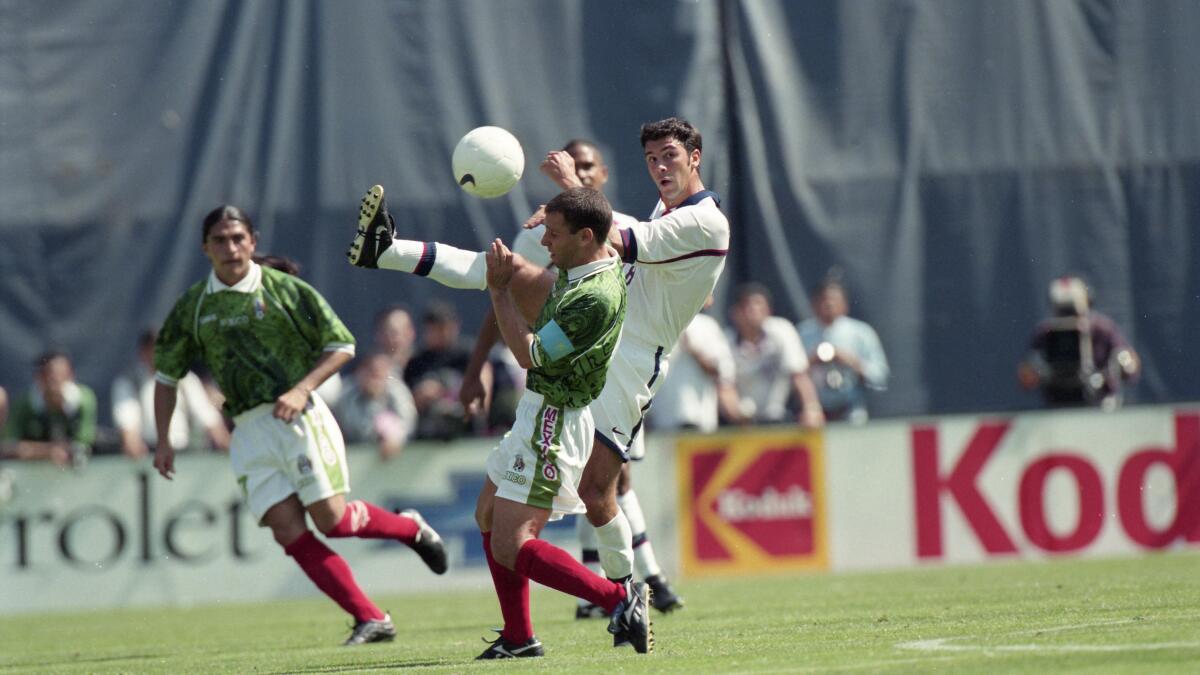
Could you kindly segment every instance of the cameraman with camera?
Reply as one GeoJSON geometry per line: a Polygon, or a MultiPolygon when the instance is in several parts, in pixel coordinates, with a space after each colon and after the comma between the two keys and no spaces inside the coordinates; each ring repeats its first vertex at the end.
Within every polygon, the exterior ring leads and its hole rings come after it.
{"type": "Polygon", "coordinates": [[[860,425],[868,419],[866,389],[884,391],[889,374],[889,366],[880,340],[875,330],[865,322],[848,316],[848,298],[837,268],[827,274],[812,296],[813,317],[800,322],[798,329],[811,365],[810,372],[827,419],[848,421],[860,425]]]}
{"type": "Polygon", "coordinates": [[[1069,407],[1096,406],[1106,410],[1114,410],[1122,404],[1121,386],[1123,382],[1135,379],[1140,369],[1140,359],[1111,318],[1090,308],[1091,300],[1087,286],[1078,277],[1060,277],[1052,281],[1049,288],[1049,297],[1054,315],[1038,324],[1031,339],[1029,355],[1019,364],[1018,377],[1021,384],[1027,390],[1039,389],[1047,407],[1069,407]]]}

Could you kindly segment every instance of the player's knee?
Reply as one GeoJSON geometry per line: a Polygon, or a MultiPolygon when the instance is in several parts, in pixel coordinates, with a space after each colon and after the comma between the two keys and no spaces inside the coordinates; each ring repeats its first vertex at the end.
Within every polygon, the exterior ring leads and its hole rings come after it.
{"type": "Polygon", "coordinates": [[[498,536],[494,531],[491,540],[491,547],[493,559],[502,566],[510,570],[515,570],[516,564],[521,542],[515,536],[498,536]]]}
{"type": "Polygon", "coordinates": [[[293,543],[301,537],[308,529],[302,525],[290,524],[272,526],[272,534],[275,540],[280,546],[285,548],[293,543]]]}

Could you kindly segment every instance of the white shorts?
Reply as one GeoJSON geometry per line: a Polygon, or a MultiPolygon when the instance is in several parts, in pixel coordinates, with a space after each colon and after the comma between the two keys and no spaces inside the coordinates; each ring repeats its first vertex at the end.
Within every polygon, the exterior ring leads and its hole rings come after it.
{"type": "Polygon", "coordinates": [[[260,522],[267,510],[296,493],[304,506],[349,491],[349,474],[342,434],[332,414],[320,397],[314,394],[305,410],[290,425],[272,416],[274,403],[262,404],[237,416],[230,446],[230,455],[232,466],[248,507],[260,522]]]}
{"type": "Polygon", "coordinates": [[[643,423],[646,412],[650,409],[653,396],[661,386],[667,371],[667,351],[664,347],[628,340],[623,336],[613,356],[602,393],[589,406],[595,422],[597,440],[621,456],[623,461],[638,460],[644,456],[643,423]]]}
{"type": "Polygon", "coordinates": [[[514,425],[489,454],[486,465],[489,478],[498,488],[495,496],[552,511],[550,520],[556,520],[567,514],[581,514],[587,511],[578,493],[578,485],[590,454],[594,430],[591,415],[587,409],[561,408],[545,404],[542,395],[526,390],[518,403],[514,425]]]}

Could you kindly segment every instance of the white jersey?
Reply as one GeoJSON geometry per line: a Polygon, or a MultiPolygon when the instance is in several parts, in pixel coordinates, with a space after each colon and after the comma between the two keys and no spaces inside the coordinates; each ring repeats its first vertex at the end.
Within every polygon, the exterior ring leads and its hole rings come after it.
{"type": "Polygon", "coordinates": [[[694,195],[674,209],[667,209],[660,199],[648,222],[638,222],[620,231],[624,246],[625,276],[628,287],[628,305],[622,341],[631,340],[672,349],[682,332],[703,307],[723,271],[730,237],[729,222],[719,207],[715,193],[704,191],[694,195]]]}
{"type": "MultiPolygon", "coordinates": [[[[548,250],[540,243],[544,233],[544,225],[539,225],[531,229],[521,229],[516,236],[511,247],[512,252],[520,255],[527,260],[541,267],[550,267],[550,259],[548,250]]],[[[613,228],[626,228],[637,222],[636,217],[613,211],[613,228]]]]}

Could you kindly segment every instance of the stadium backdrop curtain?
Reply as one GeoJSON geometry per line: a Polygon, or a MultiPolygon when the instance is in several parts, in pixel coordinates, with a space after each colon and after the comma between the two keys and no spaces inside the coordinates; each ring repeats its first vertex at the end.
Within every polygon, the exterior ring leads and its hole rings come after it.
{"type": "Polygon", "coordinates": [[[0,383],[17,392],[29,382],[31,358],[47,345],[74,353],[80,378],[107,400],[108,383],[133,356],[136,332],[158,323],[178,295],[208,270],[198,246],[202,214],[225,201],[243,206],[258,219],[260,250],[292,256],[367,346],[373,312],[386,303],[453,299],[471,332],[487,297],[442,289],[427,281],[350,269],[342,259],[362,190],[380,182],[405,235],[477,249],[494,236],[511,237],[518,223],[554,190],[536,169],[545,152],[578,135],[599,140],[614,171],[610,194],[618,210],[645,216],[655,200],[636,139],[640,123],[674,114],[690,118],[705,132],[705,181],[724,195],[736,234],[724,291],[751,278],[773,287],[776,312],[795,320],[809,316],[807,294],[832,265],[844,269],[855,314],[877,327],[894,368],[891,387],[873,403],[882,415],[1020,408],[1035,403],[1016,389],[1013,372],[1052,276],[1077,272],[1093,283],[1098,307],[1115,317],[1146,359],[1140,401],[1200,399],[1200,362],[1187,339],[1200,329],[1200,239],[1195,222],[1200,192],[1199,61],[1200,6],[1188,0],[1090,0],[986,2],[981,0],[594,2],[556,0],[421,2],[285,0],[144,3],[136,0],[14,0],[0,5],[0,383]],[[527,152],[526,178],[509,197],[483,202],[459,192],[450,176],[450,149],[461,134],[482,123],[513,129],[527,152]]]}

